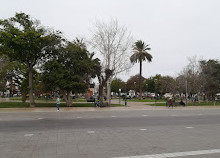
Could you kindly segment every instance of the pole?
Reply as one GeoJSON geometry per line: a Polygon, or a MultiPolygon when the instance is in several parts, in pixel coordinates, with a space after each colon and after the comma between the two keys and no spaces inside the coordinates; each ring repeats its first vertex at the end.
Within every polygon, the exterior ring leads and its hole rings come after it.
{"type": "Polygon", "coordinates": [[[155,104],[156,106],[157,93],[157,79],[155,79],[155,104]]]}
{"type": "Polygon", "coordinates": [[[127,96],[127,91],[126,87],[127,83],[125,83],[125,106],[127,106],[127,100],[126,102],[127,96]]]}
{"type": "Polygon", "coordinates": [[[119,89],[119,106],[120,104],[120,97],[121,89],[119,89]]]}
{"type": "Polygon", "coordinates": [[[136,82],[134,82],[135,88],[135,100],[136,98],[136,82]]]}
{"type": "Polygon", "coordinates": [[[187,79],[186,82],[186,106],[187,104],[187,97],[188,99],[187,92],[187,79]]]}

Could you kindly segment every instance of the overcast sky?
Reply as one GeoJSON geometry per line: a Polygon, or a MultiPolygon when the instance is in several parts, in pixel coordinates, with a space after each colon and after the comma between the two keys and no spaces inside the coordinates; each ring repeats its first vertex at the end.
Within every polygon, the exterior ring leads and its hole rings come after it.
{"type": "MultiPolygon", "coordinates": [[[[220,59],[220,0],[0,0],[0,20],[14,16],[16,12],[24,12],[41,21],[42,25],[51,27],[55,29],[63,32],[68,39],[73,39],[76,37],[90,38],[91,34],[91,30],[93,23],[96,19],[108,21],[112,18],[117,18],[119,25],[126,26],[133,36],[135,40],[142,40],[149,44],[152,50],[150,52],[153,57],[153,61],[150,63],[145,62],[143,65],[143,77],[149,77],[156,74],[176,76],[188,62],[187,57],[197,56],[204,59],[220,59]]],[[[139,71],[139,65],[137,63],[128,73],[120,75],[123,80],[127,80],[131,76],[137,74],[139,71]]]]}

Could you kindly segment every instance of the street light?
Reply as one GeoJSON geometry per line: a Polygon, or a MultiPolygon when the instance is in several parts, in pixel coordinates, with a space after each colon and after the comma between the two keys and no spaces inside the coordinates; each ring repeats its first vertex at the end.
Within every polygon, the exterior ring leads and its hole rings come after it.
{"type": "Polygon", "coordinates": [[[135,99],[136,97],[136,82],[134,82],[135,88],[134,92],[135,90],[135,99]]]}
{"type": "Polygon", "coordinates": [[[127,88],[126,90],[127,83],[125,83],[125,107],[127,104],[127,100],[126,102],[127,96],[127,88]]]}
{"type": "Polygon", "coordinates": [[[186,98],[186,104],[184,105],[187,105],[187,98],[188,100],[187,91],[187,78],[186,81],[186,95],[185,100],[186,98]]]}
{"type": "Polygon", "coordinates": [[[120,97],[121,89],[119,89],[119,106],[120,104],[120,97]]]}
{"type": "Polygon", "coordinates": [[[155,81],[155,104],[156,106],[157,93],[157,79],[153,80],[155,81]]]}

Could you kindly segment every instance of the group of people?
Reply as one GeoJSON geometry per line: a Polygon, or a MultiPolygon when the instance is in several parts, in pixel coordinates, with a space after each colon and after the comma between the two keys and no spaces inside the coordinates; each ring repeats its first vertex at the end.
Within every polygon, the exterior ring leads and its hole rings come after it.
{"type": "Polygon", "coordinates": [[[176,101],[171,98],[169,98],[169,99],[166,104],[167,104],[168,107],[173,107],[175,105],[181,105],[185,106],[187,105],[183,102],[182,98],[180,102],[174,102],[176,101]]]}
{"type": "MultiPolygon", "coordinates": [[[[175,105],[181,105],[185,106],[186,105],[181,98],[181,101],[176,103],[175,100],[174,100],[171,98],[169,98],[169,99],[166,104],[167,104],[168,107],[173,107],[175,105]]],[[[57,95],[56,102],[57,111],[59,111],[60,101],[60,97],[58,96],[57,95]]]]}

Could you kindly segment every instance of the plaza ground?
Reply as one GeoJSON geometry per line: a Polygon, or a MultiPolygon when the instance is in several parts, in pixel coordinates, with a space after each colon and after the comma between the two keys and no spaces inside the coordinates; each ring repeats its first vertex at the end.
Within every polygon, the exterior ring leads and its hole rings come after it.
{"type": "Polygon", "coordinates": [[[129,102],[127,107],[88,108],[62,108],[58,113],[55,108],[34,108],[0,109],[0,149],[1,157],[6,158],[113,158],[117,157],[135,158],[139,157],[144,158],[160,158],[165,155],[180,155],[191,158],[219,158],[220,154],[218,152],[220,139],[219,135],[220,131],[220,109],[218,106],[190,107],[177,107],[173,108],[150,106],[143,103],[135,103],[129,102]],[[198,155],[188,155],[194,153],[198,155]]]}

